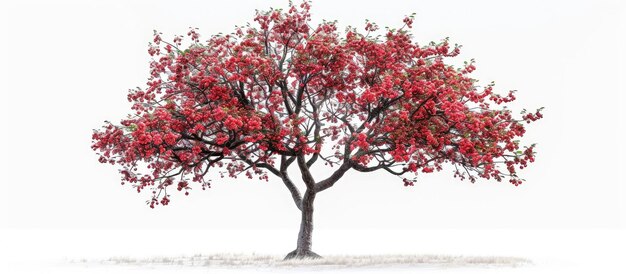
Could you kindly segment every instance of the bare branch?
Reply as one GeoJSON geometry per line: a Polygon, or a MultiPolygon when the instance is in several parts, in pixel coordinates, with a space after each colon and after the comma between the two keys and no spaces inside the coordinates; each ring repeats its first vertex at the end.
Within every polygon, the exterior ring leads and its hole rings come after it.
{"type": "Polygon", "coordinates": [[[352,165],[352,161],[345,161],[331,176],[315,184],[314,191],[316,192],[320,192],[333,186],[347,171],[351,169],[352,165]]]}
{"type": "Polygon", "coordinates": [[[315,181],[309,169],[306,164],[304,157],[305,156],[301,154],[297,156],[296,155],[297,162],[301,172],[303,181],[307,187],[307,189],[314,189],[315,185],[315,181]]]}

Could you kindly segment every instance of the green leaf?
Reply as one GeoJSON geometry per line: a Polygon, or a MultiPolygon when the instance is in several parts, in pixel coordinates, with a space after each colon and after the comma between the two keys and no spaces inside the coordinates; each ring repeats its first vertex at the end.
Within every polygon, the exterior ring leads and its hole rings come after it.
{"type": "Polygon", "coordinates": [[[126,129],[132,132],[133,132],[137,130],[137,125],[133,123],[134,124],[129,125],[131,126],[126,127],[126,129]]]}

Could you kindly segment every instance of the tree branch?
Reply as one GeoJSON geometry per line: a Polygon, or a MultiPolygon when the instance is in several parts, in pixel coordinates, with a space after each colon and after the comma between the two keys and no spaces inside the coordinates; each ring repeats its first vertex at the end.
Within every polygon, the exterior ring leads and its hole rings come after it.
{"type": "Polygon", "coordinates": [[[316,183],[314,188],[315,192],[320,192],[324,190],[333,186],[348,170],[352,168],[352,162],[350,161],[345,161],[331,176],[326,179],[316,183]]]}
{"type": "Polygon", "coordinates": [[[315,181],[306,164],[305,157],[301,154],[295,157],[301,172],[303,181],[307,187],[307,189],[313,189],[315,186],[315,181]]]}
{"type": "Polygon", "coordinates": [[[287,172],[287,168],[293,161],[293,157],[290,157],[290,159],[287,159],[285,155],[281,157],[280,176],[288,190],[289,190],[292,196],[294,202],[299,210],[302,210],[302,197],[298,189],[289,177],[287,172]]]}
{"type": "Polygon", "coordinates": [[[238,155],[240,159],[248,164],[248,165],[266,169],[272,173],[273,174],[280,177],[281,175],[279,171],[274,167],[271,165],[270,164],[261,162],[255,161],[254,162],[249,159],[244,155],[240,154],[241,155],[238,155]]]}

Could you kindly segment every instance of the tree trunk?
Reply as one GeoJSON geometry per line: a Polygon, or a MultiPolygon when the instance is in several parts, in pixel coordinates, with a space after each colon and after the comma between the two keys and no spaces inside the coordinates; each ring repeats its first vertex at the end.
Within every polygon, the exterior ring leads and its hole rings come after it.
{"type": "Polygon", "coordinates": [[[284,260],[293,259],[301,259],[322,258],[319,255],[311,251],[312,243],[313,219],[313,204],[315,197],[316,193],[310,189],[305,192],[302,202],[301,214],[302,212],[301,224],[297,244],[297,248],[286,256],[284,260]]]}

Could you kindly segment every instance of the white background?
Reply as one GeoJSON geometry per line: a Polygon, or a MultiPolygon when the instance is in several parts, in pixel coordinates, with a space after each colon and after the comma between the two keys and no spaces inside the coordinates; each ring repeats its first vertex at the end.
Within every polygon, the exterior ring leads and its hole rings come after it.
{"type": "MultiPolygon", "coordinates": [[[[478,69],[473,75],[485,84],[496,80],[496,89],[503,93],[511,89],[519,90],[513,110],[545,108],[543,119],[529,126],[525,144],[537,143],[537,161],[521,174],[528,181],[518,187],[502,182],[480,181],[475,184],[455,180],[450,172],[421,176],[415,187],[405,188],[397,178],[383,173],[363,175],[351,170],[336,186],[318,195],[316,202],[314,248],[323,253],[427,253],[485,255],[530,255],[543,251],[546,258],[562,258],[572,251],[610,257],[623,250],[626,225],[625,146],[624,79],[626,75],[625,5],[619,1],[371,1],[316,1],[312,4],[313,23],[337,19],[340,26],[362,26],[366,18],[383,26],[400,27],[405,14],[417,13],[412,34],[420,44],[449,37],[451,42],[464,45],[459,60],[476,59],[478,69]],[[518,249],[506,247],[517,242],[518,249]]],[[[0,3],[0,77],[1,105],[0,226],[6,244],[0,244],[16,260],[32,259],[58,257],[172,254],[199,252],[234,252],[285,253],[294,248],[300,215],[281,181],[224,180],[213,174],[213,187],[205,192],[195,188],[189,197],[175,194],[169,206],[151,209],[143,203],[149,196],[120,185],[116,167],[99,164],[95,153],[90,149],[92,129],[99,128],[105,120],[118,121],[128,113],[127,89],[145,85],[148,74],[147,44],[155,28],[171,39],[174,34],[185,34],[190,26],[199,27],[204,37],[220,32],[227,33],[253,19],[254,10],[288,6],[286,1],[17,1],[0,3]]]]}

